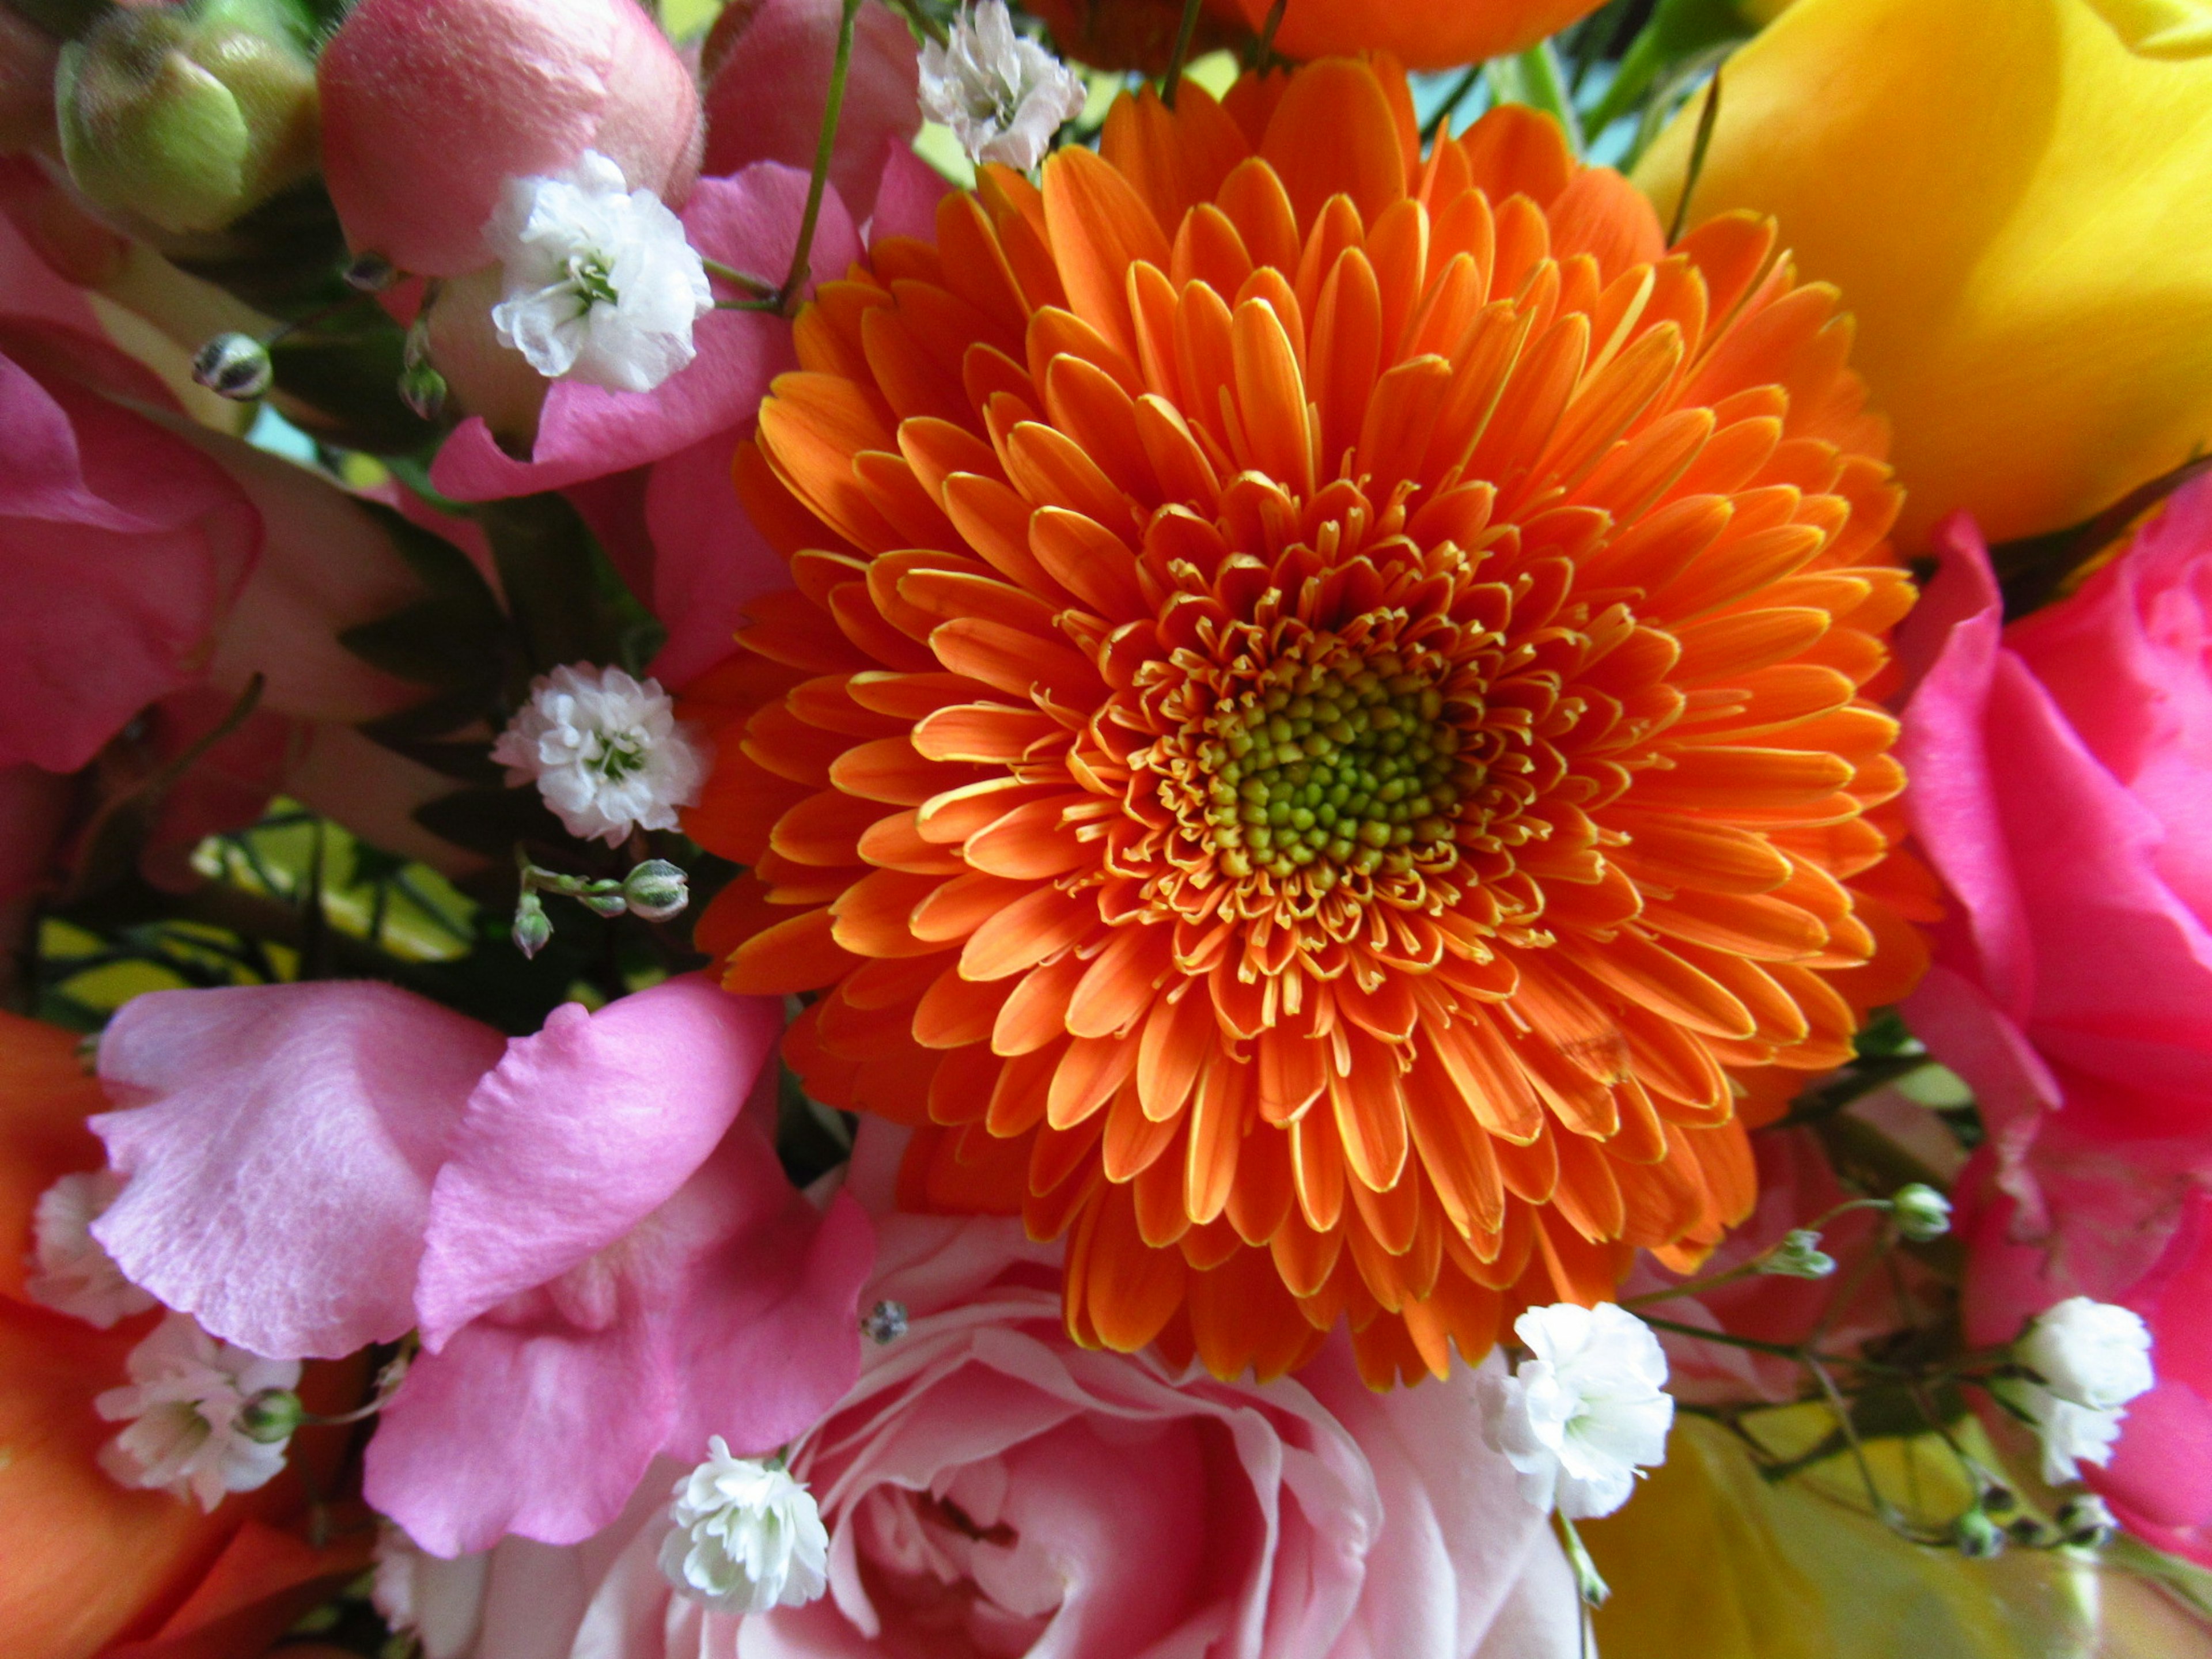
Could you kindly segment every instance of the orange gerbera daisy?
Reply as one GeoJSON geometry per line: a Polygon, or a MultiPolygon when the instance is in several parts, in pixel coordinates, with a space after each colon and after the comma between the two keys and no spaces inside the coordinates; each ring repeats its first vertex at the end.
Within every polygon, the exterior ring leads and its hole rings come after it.
{"type": "Polygon", "coordinates": [[[1834,1066],[1863,1009],[1912,973],[1911,933],[1854,884],[1885,860],[1890,833],[1869,812],[1899,789],[1890,718],[1863,697],[1913,590],[1882,539],[1898,505],[1831,290],[1796,286],[1764,222],[1722,219],[1668,250],[1650,208],[1613,172],[1577,167],[1548,120],[1509,107],[1422,157],[1402,75],[1331,59],[1165,110],[1148,91],[1115,106],[1097,152],[1060,150],[1035,185],[1001,168],[939,205],[937,246],[890,238],[799,319],[799,371],[779,379],[736,465],[740,493],[794,574],[688,712],[724,726],[719,767],[689,825],[702,842],[751,866],[701,923],[733,990],[829,990],[793,1028],[787,1055],[817,1097],[913,1126],[904,1194],[918,1207],[1019,1211],[1039,1237],[1069,1231],[1066,1310],[1077,1338],[1128,1350],[1158,1339],[1224,1374],[1296,1365],[1345,1315],[1372,1380],[1478,1357],[1518,1304],[1607,1296],[1638,1245],[1692,1259],[1750,1206],[1753,1177],[1727,1068],[1834,1066]]]}

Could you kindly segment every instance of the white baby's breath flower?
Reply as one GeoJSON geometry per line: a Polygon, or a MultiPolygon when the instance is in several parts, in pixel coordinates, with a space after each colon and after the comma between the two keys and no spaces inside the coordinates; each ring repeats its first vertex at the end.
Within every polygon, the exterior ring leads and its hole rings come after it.
{"type": "Polygon", "coordinates": [[[228,1492],[250,1491],[268,1483],[283,1467],[288,1440],[265,1441],[249,1435],[245,1408],[258,1395],[295,1388],[301,1370],[299,1362],[270,1360],[210,1336],[188,1315],[172,1313],[130,1353],[126,1364],[131,1383],[97,1395],[94,1406],[102,1419],[129,1424],[99,1455],[102,1468],[122,1485],[196,1497],[204,1510],[212,1510],[228,1492]]]}
{"type": "Polygon", "coordinates": [[[1516,1322],[1516,1335],[1530,1353],[1514,1375],[1487,1374],[1480,1380],[1485,1438],[1519,1471],[1523,1495],[1540,1509],[1557,1508],[1571,1520],[1604,1516],[1620,1507],[1632,1491],[1637,1467],[1662,1463],[1674,1404],[1663,1390],[1668,1368],[1663,1352],[1647,1325],[1613,1304],[1587,1309],[1565,1303],[1528,1310],[1516,1322]]]}
{"type": "Polygon", "coordinates": [[[483,1606],[492,1556],[488,1551],[446,1560],[423,1551],[398,1527],[386,1522],[380,1528],[374,1551],[375,1565],[371,1593],[372,1602],[394,1632],[413,1635],[423,1659],[459,1659],[473,1646],[482,1621],[483,1606]]]}
{"type": "Polygon", "coordinates": [[[535,783],[547,804],[573,836],[618,845],[635,827],[661,830],[677,826],[678,808],[695,804],[707,767],[702,746],[674,716],[672,702],[655,680],[637,681],[619,669],[579,665],[560,667],[532,682],[531,700],[513,719],[492,750],[492,759],[506,767],[509,786],[535,783]]]}
{"type": "Polygon", "coordinates": [[[2038,1316],[2020,1346],[2020,1356],[2057,1398],[2079,1406],[2107,1411],[2118,1408],[2154,1386],[2154,1376],[2150,1358],[2151,1336],[2145,1322],[2131,1310],[2077,1295],[2058,1303],[2038,1316]]]}
{"type": "Polygon", "coordinates": [[[1087,96],[1082,80],[1042,46],[1017,33],[1003,0],[986,0],[954,22],[947,44],[927,43],[921,54],[921,100],[925,114],[951,128],[973,161],[999,162],[1026,172],[1039,165],[1057,128],[1082,112],[1087,96]]]}
{"type": "Polygon", "coordinates": [[[828,1535],[812,1496],[782,1468],[732,1456],[723,1439],[713,1437],[708,1459],[674,1487],[673,1528],[662,1543],[659,1564],[675,1589],[718,1611],[759,1614],[779,1606],[799,1606],[819,1597],[826,1585],[828,1535]]]}
{"type": "Polygon", "coordinates": [[[693,324],[714,307],[713,295],[701,257],[689,244],[682,222],[649,190],[629,191],[618,164],[596,151],[586,151],[566,178],[525,177],[510,179],[505,198],[485,228],[486,240],[503,267],[504,298],[490,313],[500,338],[549,379],[566,378],[616,391],[649,392],[694,359],[693,324]]]}
{"type": "Polygon", "coordinates": [[[2030,1383],[2014,1382],[1996,1384],[2003,1397],[2028,1419],[2041,1440],[2044,1479],[2055,1486],[2080,1478],[2079,1462],[2104,1466],[2109,1463],[2126,1413],[2123,1409],[2090,1407],[2061,1398],[2045,1388],[2030,1383]]]}
{"type": "Polygon", "coordinates": [[[104,1329],[157,1305],[155,1298],[125,1279],[107,1250],[91,1234],[90,1226],[119,1195],[124,1178],[112,1170],[64,1175],[42,1194],[35,1207],[33,1271],[26,1278],[25,1292],[34,1301],[104,1329]]]}

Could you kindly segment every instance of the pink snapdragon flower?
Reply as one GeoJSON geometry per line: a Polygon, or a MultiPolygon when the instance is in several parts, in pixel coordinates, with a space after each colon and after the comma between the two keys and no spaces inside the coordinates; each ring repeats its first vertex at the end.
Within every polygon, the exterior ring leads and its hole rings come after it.
{"type": "Polygon", "coordinates": [[[2209,1564],[2212,1560],[2212,1249],[2206,1211],[2212,1186],[2212,480],[2180,490],[2128,549],[2069,598],[2007,628],[1987,556],[1971,520],[1954,517],[1936,532],[1943,569],[1907,629],[1905,647],[1928,664],[1905,713],[1900,754],[1916,782],[1906,800],[1918,842],[1948,887],[1949,915],[1936,933],[1936,964],[1905,1009],[1914,1031],[1976,1091],[1991,1138],[1960,1178],[1960,1231],[1971,1245],[1965,1305],[1970,1340],[2010,1341],[2030,1316],[2075,1294],[2133,1308],[2152,1325],[2157,1388],[2130,1405],[2112,1464],[2087,1476],[2130,1527],[2209,1564]]]}
{"type": "Polygon", "coordinates": [[[632,189],[649,189],[674,208],[684,202],[697,171],[702,141],[699,99],[690,70],[637,0],[361,0],[322,52],[316,76],[321,100],[325,179],[351,246],[383,254],[404,270],[426,276],[458,276],[489,262],[483,231],[512,178],[563,174],[589,149],[614,160],[632,189]]]}
{"type": "Polygon", "coordinates": [[[621,1000],[594,1015],[567,1004],[532,1037],[514,1039],[412,994],[375,983],[319,983],[149,994],[125,1006],[102,1040],[100,1073],[120,1109],[93,1121],[126,1186],[94,1231],[127,1277],[224,1340],[274,1358],[337,1356],[419,1329],[423,1349],[384,1413],[367,1457],[367,1497],[425,1547],[445,1556],[484,1548],[508,1532],[559,1544],[585,1538],[611,1521],[656,1454],[696,1458],[713,1435],[763,1451],[801,1431],[848,1386],[860,1358],[854,1299],[872,1259],[869,1224],[849,1199],[819,1212],[788,1184],[759,1126],[738,1117],[781,1028],[779,1008],[687,976],[621,1000]]]}
{"type": "Polygon", "coordinates": [[[436,1659],[693,1659],[704,1653],[819,1659],[952,1653],[1061,1659],[1547,1659],[1576,1652],[1577,1602],[1572,1577],[1541,1514],[1521,1498],[1511,1465],[1481,1443],[1475,1372],[1380,1395],[1364,1387],[1341,1339],[1297,1377],[1259,1385],[1172,1370],[1155,1355],[1084,1351],[1067,1339],[1058,1302],[1059,1247],[1029,1242],[1018,1221],[889,1214],[901,1134],[872,1123],[865,1127],[848,1185],[878,1218],[883,1256],[862,1300],[903,1306],[905,1333],[870,1346],[854,1388],[793,1449],[789,1472],[807,1487],[828,1528],[827,1592],[817,1600],[753,1614],[718,1612],[672,1588],[661,1560],[679,1464],[656,1463],[619,1522],[580,1547],[560,1552],[510,1541],[492,1554],[482,1577],[424,1577],[414,1605],[446,1635],[436,1659]]]}

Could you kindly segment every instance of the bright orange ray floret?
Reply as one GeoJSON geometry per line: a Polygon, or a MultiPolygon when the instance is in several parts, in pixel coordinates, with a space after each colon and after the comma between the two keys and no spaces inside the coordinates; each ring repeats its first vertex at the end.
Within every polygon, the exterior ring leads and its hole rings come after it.
{"type": "Polygon", "coordinates": [[[1831,290],[1796,285],[1765,222],[1715,221],[1668,250],[1650,209],[1613,172],[1577,167],[1547,120],[1508,107],[1422,157],[1402,76],[1336,59],[1165,108],[1148,92],[1115,106],[1097,152],[1060,151],[1035,185],[1001,168],[939,205],[937,246],[889,238],[799,319],[800,370],[778,380],[736,472],[753,517],[788,556],[796,587],[757,605],[741,653],[688,711],[721,726],[720,761],[690,830],[750,868],[701,923],[733,990],[827,990],[793,1028],[787,1054],[817,1097],[913,1126],[903,1195],[915,1206],[1020,1212],[1039,1237],[1066,1233],[1066,1314],[1078,1339],[1127,1350],[1156,1340],[1225,1374],[1297,1365],[1344,1316],[1373,1381],[1479,1357],[1520,1304],[1607,1296],[1638,1245],[1691,1261],[1750,1207],[1753,1175],[1729,1073],[1839,1064],[1862,1010],[1901,989],[1918,962],[1910,929],[1867,890],[1888,854],[1893,722],[1868,699],[1912,588],[1882,540],[1898,505],[1831,290]]]}

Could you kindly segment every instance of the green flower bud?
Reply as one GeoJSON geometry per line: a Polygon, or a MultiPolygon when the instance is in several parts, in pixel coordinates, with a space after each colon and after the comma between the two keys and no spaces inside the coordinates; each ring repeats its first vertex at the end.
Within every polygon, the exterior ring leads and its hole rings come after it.
{"type": "Polygon", "coordinates": [[[1972,1559],[1988,1559],[2001,1554],[2006,1545],[2005,1534],[1978,1507],[1958,1518],[1953,1528],[1953,1543],[1961,1555],[1972,1559]]]}
{"type": "Polygon", "coordinates": [[[264,1444],[279,1444],[289,1439],[302,1423],[306,1413],[296,1394],[286,1389],[269,1389],[254,1395],[243,1404],[235,1420],[237,1431],[249,1439],[264,1444]]]}
{"type": "Polygon", "coordinates": [[[2093,1493],[2083,1493],[2069,1498],[2060,1506],[2054,1519],[2065,1544],[2080,1547],[2098,1547],[2108,1541],[2118,1524],[2105,1500],[2093,1493]]]}
{"type": "Polygon", "coordinates": [[[647,921],[657,922],[671,919],[684,911],[689,902],[688,878],[684,871],[667,860],[650,860],[634,867],[624,878],[621,890],[631,913],[647,921]]]}
{"type": "Polygon", "coordinates": [[[443,410],[447,396],[447,381],[427,360],[418,359],[409,362],[403,371],[398,382],[399,395],[413,413],[424,421],[435,421],[443,410]]]}
{"type": "Polygon", "coordinates": [[[1910,1183],[1892,1194],[1893,1212],[1900,1234],[1907,1240],[1923,1243],[1945,1235],[1951,1228],[1951,1204],[1944,1195],[1923,1183],[1910,1183]]]}
{"type": "Polygon", "coordinates": [[[535,891],[526,890],[521,895],[515,909],[511,936],[515,947],[526,958],[532,958],[551,939],[553,929],[541,899],[535,891]]]}
{"type": "Polygon", "coordinates": [[[1802,1228],[1790,1231],[1761,1265],[1761,1273],[1811,1279],[1824,1278],[1835,1272],[1837,1264],[1833,1258],[1818,1248],[1821,1238],[1818,1232],[1802,1228]]]}
{"type": "Polygon", "coordinates": [[[575,895],[579,901],[596,915],[610,919],[625,915],[629,906],[618,884],[609,882],[597,884],[575,895]]]}
{"type": "Polygon", "coordinates": [[[268,0],[206,0],[192,7],[117,9],[61,52],[55,84],[63,157],[79,188],[97,205],[136,214],[173,233],[219,229],[315,169],[319,132],[313,67],[287,16],[268,0]]]}
{"type": "Polygon", "coordinates": [[[201,386],[234,401],[249,402],[264,396],[273,382],[273,368],[269,350],[262,341],[242,332],[226,332],[211,337],[194,356],[191,368],[192,379],[201,386]]]}

